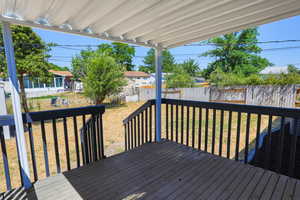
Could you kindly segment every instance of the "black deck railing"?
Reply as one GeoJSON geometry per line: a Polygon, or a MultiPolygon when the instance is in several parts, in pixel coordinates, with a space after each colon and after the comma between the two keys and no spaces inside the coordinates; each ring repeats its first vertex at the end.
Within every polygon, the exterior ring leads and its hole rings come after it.
{"type": "Polygon", "coordinates": [[[155,104],[155,100],[149,100],[126,118],[123,121],[125,136],[125,142],[124,146],[126,151],[132,149],[141,145],[148,142],[156,141],[155,126],[156,126],[155,117],[155,111],[156,113],[155,104]]]}
{"type": "MultiPolygon", "coordinates": [[[[300,146],[297,145],[298,136],[300,136],[299,127],[300,109],[236,104],[211,102],[207,102],[167,99],[162,99],[162,138],[163,138],[223,157],[252,164],[267,169],[282,173],[292,177],[296,177],[300,178],[300,174],[295,172],[300,170],[300,146]]],[[[124,120],[125,134],[125,144],[126,150],[134,148],[146,142],[151,142],[151,140],[145,140],[141,137],[146,137],[149,133],[144,130],[154,130],[151,124],[152,119],[147,112],[155,108],[155,104],[154,100],[150,100],[124,120]]]]}
{"type": "MultiPolygon", "coordinates": [[[[31,181],[34,182],[41,178],[82,166],[88,163],[104,158],[103,133],[102,116],[105,111],[105,107],[101,105],[97,106],[90,106],[86,107],[62,109],[37,112],[31,112],[23,115],[23,119],[27,138],[28,154],[31,173],[31,181]]],[[[18,157],[17,151],[13,151],[12,147],[16,149],[16,143],[12,143],[14,139],[4,140],[3,127],[6,126],[14,127],[13,116],[7,116],[0,116],[0,137],[3,168],[0,166],[1,171],[0,176],[5,179],[0,180],[0,187],[5,182],[7,191],[22,184],[21,177],[16,178],[17,174],[12,172],[13,168],[18,167],[21,174],[21,169],[18,157]]],[[[11,128],[12,132],[15,129],[11,128]]]]}

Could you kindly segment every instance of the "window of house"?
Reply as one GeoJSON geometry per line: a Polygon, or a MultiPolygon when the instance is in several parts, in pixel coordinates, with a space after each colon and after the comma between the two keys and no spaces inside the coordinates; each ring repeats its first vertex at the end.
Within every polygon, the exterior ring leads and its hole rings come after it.
{"type": "Polygon", "coordinates": [[[55,77],[56,88],[57,87],[62,87],[63,85],[63,78],[61,77],[55,77]]]}

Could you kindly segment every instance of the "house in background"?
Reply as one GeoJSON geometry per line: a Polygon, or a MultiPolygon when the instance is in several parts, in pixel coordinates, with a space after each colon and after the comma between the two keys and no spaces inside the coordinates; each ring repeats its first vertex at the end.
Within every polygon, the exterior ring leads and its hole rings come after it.
{"type": "Polygon", "coordinates": [[[259,74],[263,75],[278,74],[287,74],[289,72],[288,67],[289,66],[269,66],[267,67],[260,72],[259,74]]]}
{"type": "MultiPolygon", "coordinates": [[[[47,84],[40,81],[38,77],[36,78],[29,78],[29,76],[25,76],[24,79],[24,83],[26,95],[28,97],[33,97],[44,96],[62,92],[72,88],[72,80],[71,80],[73,76],[71,72],[67,71],[63,71],[49,70],[53,75],[53,79],[51,83],[47,84]]],[[[5,93],[9,94],[10,92],[9,81],[5,78],[3,82],[4,83],[4,87],[5,93]]]]}
{"type": "Polygon", "coordinates": [[[132,88],[133,87],[135,88],[145,86],[152,85],[153,83],[153,82],[150,75],[147,73],[139,71],[127,71],[123,73],[128,82],[128,87],[132,88]]]}

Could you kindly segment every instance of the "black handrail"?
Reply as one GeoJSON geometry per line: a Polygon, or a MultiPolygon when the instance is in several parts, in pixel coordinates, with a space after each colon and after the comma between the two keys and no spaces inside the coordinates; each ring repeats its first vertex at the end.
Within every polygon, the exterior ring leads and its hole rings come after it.
{"type": "Polygon", "coordinates": [[[155,104],[155,100],[153,99],[151,100],[149,100],[146,102],[132,113],[126,118],[123,120],[123,124],[129,123],[127,122],[129,121],[138,115],[142,112],[148,107],[155,104]]]}
{"type": "MultiPolygon", "coordinates": [[[[50,176],[54,169],[49,163],[49,157],[51,149],[55,155],[56,173],[70,170],[75,167],[79,167],[88,163],[96,161],[105,158],[104,154],[103,135],[103,127],[102,116],[105,111],[105,105],[97,105],[95,106],[61,109],[35,112],[23,113],[23,118],[25,129],[28,133],[29,148],[31,161],[30,166],[33,172],[33,182],[38,180],[41,175],[42,175],[40,170],[37,166],[37,157],[39,152],[36,151],[37,139],[40,139],[42,143],[45,176],[50,176]],[[58,136],[63,137],[64,142],[64,146],[59,146],[58,136]],[[78,127],[79,123],[77,118],[82,117],[82,128],[78,127]],[[60,148],[64,148],[65,155],[60,154],[60,148]],[[49,140],[53,141],[54,144],[50,146],[49,140]],[[91,116],[90,119],[86,121],[86,116],[91,116]],[[58,126],[62,126],[62,128],[58,128],[58,126]],[[63,169],[64,165],[67,168],[63,169]],[[40,135],[36,132],[40,132],[40,135]]],[[[6,185],[7,190],[9,190],[13,187],[18,187],[19,185],[11,185],[11,171],[9,167],[9,160],[14,152],[8,152],[6,143],[3,132],[4,131],[3,126],[14,126],[13,115],[0,115],[0,139],[3,162],[3,166],[5,171],[6,185]]]]}

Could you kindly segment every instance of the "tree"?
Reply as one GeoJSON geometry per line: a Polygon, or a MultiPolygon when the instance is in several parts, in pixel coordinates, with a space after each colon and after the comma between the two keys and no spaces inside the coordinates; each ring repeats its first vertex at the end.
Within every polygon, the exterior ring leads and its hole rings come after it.
{"type": "Polygon", "coordinates": [[[49,63],[50,66],[48,67],[52,70],[61,71],[69,71],[69,68],[67,67],[62,67],[52,63],[49,63]]]}
{"type": "Polygon", "coordinates": [[[88,60],[92,57],[99,55],[104,55],[110,56],[114,58],[116,63],[121,65],[125,67],[129,71],[133,70],[134,66],[132,62],[133,58],[135,54],[135,48],[126,44],[114,42],[115,43],[109,44],[100,44],[96,50],[94,50],[91,48],[86,49],[81,51],[80,54],[72,58],[72,71],[75,79],[77,80],[86,76],[87,71],[86,70],[87,66],[86,64],[88,60]]]}
{"type": "Polygon", "coordinates": [[[224,35],[224,36],[211,39],[209,42],[215,44],[216,48],[208,51],[201,55],[215,58],[215,61],[209,64],[207,68],[203,71],[203,75],[205,78],[209,78],[210,74],[218,68],[224,72],[234,73],[238,73],[247,76],[254,73],[257,73],[263,69],[267,66],[272,65],[268,60],[257,55],[262,51],[260,47],[257,46],[257,41],[258,32],[256,28],[250,28],[252,29],[247,29],[240,32],[236,32],[224,35]]]}
{"type": "Polygon", "coordinates": [[[181,67],[175,67],[172,72],[167,75],[166,76],[166,87],[169,88],[182,88],[193,87],[194,83],[194,82],[191,76],[181,67]]]}
{"type": "Polygon", "coordinates": [[[83,78],[84,90],[85,95],[93,100],[97,104],[101,104],[107,96],[119,93],[126,84],[126,81],[123,74],[124,70],[123,66],[117,63],[113,57],[102,54],[98,54],[93,57],[87,60],[86,67],[87,65],[87,72],[85,77],[83,78]]]}
{"type": "Polygon", "coordinates": [[[197,75],[200,71],[198,63],[193,59],[190,59],[190,58],[186,60],[182,63],[178,65],[191,76],[193,77],[197,76],[197,75]]]}
{"type": "Polygon", "coordinates": [[[94,51],[90,48],[89,48],[85,50],[81,50],[79,55],[76,55],[76,56],[72,58],[72,73],[75,80],[78,80],[86,76],[87,72],[87,64],[89,59],[95,55],[95,51],[94,51]]]}
{"type": "Polygon", "coordinates": [[[110,56],[114,58],[116,62],[117,63],[122,65],[125,66],[126,70],[130,71],[133,70],[134,66],[132,62],[133,58],[135,55],[135,48],[127,44],[115,42],[114,41],[111,45],[109,44],[102,44],[98,46],[98,50],[96,52],[102,54],[100,53],[105,53],[105,54],[110,56]]]}
{"type": "MultiPolygon", "coordinates": [[[[147,73],[154,73],[155,71],[155,51],[152,47],[147,53],[146,58],[145,56],[143,60],[144,66],[139,67],[139,71],[143,71],[147,73]]],[[[168,50],[164,50],[162,53],[163,58],[162,65],[162,71],[165,72],[170,72],[172,71],[175,64],[175,60],[172,54],[168,50]]]]}
{"type": "Polygon", "coordinates": [[[300,70],[294,65],[292,64],[287,65],[288,67],[288,73],[296,73],[300,74],[300,70]]]}
{"type": "MultiPolygon", "coordinates": [[[[49,82],[52,75],[48,71],[50,68],[50,66],[46,59],[50,57],[48,53],[50,49],[32,29],[28,27],[18,26],[14,25],[10,27],[12,31],[12,36],[14,47],[16,63],[17,74],[20,86],[20,94],[21,98],[22,106],[25,112],[29,112],[29,108],[28,108],[23,80],[25,75],[29,76],[31,78],[38,77],[40,81],[45,82],[49,82]]],[[[1,73],[5,76],[7,76],[7,70],[5,56],[5,52],[1,50],[0,55],[0,75],[1,73]]],[[[0,37],[0,46],[4,46],[3,39],[4,38],[0,37]]],[[[1,32],[1,26],[0,29],[1,32]]]]}

